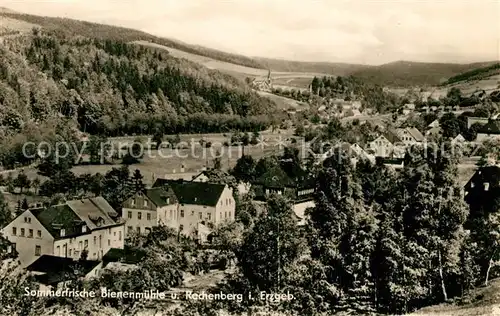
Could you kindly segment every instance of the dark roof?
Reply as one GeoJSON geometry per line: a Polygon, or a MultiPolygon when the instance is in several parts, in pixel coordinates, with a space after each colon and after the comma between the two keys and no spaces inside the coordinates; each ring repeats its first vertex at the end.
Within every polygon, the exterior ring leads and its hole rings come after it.
{"type": "Polygon", "coordinates": [[[176,197],[174,193],[170,188],[156,187],[157,188],[152,188],[144,190],[144,194],[158,207],[167,206],[165,205],[174,204],[176,201],[176,197]],[[167,203],[167,198],[169,199],[169,203],[167,203]]]}
{"type": "Polygon", "coordinates": [[[278,167],[274,167],[267,171],[255,181],[255,184],[263,185],[263,186],[271,188],[294,187],[296,187],[296,183],[282,168],[278,167]]]}
{"type": "Polygon", "coordinates": [[[393,144],[401,142],[401,140],[398,135],[397,132],[397,131],[390,129],[383,133],[383,136],[393,144]]]}
{"type": "Polygon", "coordinates": [[[65,228],[65,237],[81,234],[83,225],[85,224],[67,204],[51,206],[45,208],[31,210],[31,212],[40,222],[55,239],[60,239],[60,230],[65,228]]]}
{"type": "Polygon", "coordinates": [[[500,134],[500,121],[494,120],[491,121],[479,128],[478,133],[485,134],[500,134]]]}
{"type": "Polygon", "coordinates": [[[189,204],[211,206],[216,206],[217,203],[226,185],[203,182],[189,182],[178,180],[157,179],[152,187],[163,187],[167,186],[172,189],[180,204],[189,204]]]}
{"type": "Polygon", "coordinates": [[[68,201],[64,204],[57,205],[44,208],[34,209],[30,210],[32,213],[55,239],[65,238],[82,234],[82,228],[85,224],[89,231],[97,228],[113,226],[119,223],[112,217],[118,216],[115,210],[109,205],[105,199],[101,197],[94,198],[68,201]],[[65,229],[65,235],[61,238],[60,233],[61,229],[65,229]]]}
{"type": "Polygon", "coordinates": [[[43,255],[26,268],[29,271],[45,273],[45,275],[36,277],[41,282],[47,284],[53,284],[67,280],[67,274],[75,273],[75,269],[77,269],[85,274],[87,274],[99,265],[100,261],[88,260],[80,260],[76,261],[70,258],[47,255],[43,255]]]}
{"type": "Polygon", "coordinates": [[[103,257],[103,261],[104,265],[111,262],[120,262],[128,264],[136,264],[142,261],[142,260],[146,255],[145,251],[126,249],[115,248],[111,248],[103,257]]]}
{"type": "Polygon", "coordinates": [[[491,187],[500,185],[500,167],[496,166],[486,166],[484,167],[480,167],[474,174],[465,186],[465,191],[470,191],[472,188],[471,184],[474,183],[476,187],[482,186],[485,183],[490,183],[491,187]]]}

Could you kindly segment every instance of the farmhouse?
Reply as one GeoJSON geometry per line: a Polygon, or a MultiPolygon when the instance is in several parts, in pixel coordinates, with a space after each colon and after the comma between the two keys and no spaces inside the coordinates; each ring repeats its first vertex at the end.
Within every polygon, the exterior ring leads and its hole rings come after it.
{"type": "Polygon", "coordinates": [[[0,231],[11,242],[19,255],[19,259],[23,265],[27,266],[43,254],[78,259],[85,250],[89,259],[98,260],[111,248],[124,248],[124,223],[114,209],[101,197],[68,201],[63,204],[42,208],[26,210],[0,231]]]}

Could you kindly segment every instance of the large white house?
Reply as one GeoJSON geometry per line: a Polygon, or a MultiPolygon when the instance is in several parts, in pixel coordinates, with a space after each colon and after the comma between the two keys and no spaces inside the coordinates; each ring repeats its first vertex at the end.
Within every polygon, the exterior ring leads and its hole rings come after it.
{"type": "Polygon", "coordinates": [[[124,248],[124,223],[116,212],[103,197],[86,199],[68,201],[63,204],[41,208],[27,210],[18,216],[10,223],[2,229],[2,233],[13,245],[19,256],[20,263],[26,266],[30,264],[42,255],[49,255],[79,259],[83,251],[87,251],[87,259],[99,260],[110,248],[124,248]]]}
{"type": "MultiPolygon", "coordinates": [[[[166,219],[166,225],[175,228],[185,235],[194,237],[201,242],[205,242],[210,228],[225,223],[229,223],[235,221],[235,215],[236,207],[232,189],[227,185],[204,182],[188,181],[174,181],[162,179],[157,179],[152,188],[161,188],[166,191],[170,189],[175,198],[175,202],[172,206],[173,217],[168,216],[166,219]]],[[[170,215],[170,208],[167,214],[170,215]]]]}

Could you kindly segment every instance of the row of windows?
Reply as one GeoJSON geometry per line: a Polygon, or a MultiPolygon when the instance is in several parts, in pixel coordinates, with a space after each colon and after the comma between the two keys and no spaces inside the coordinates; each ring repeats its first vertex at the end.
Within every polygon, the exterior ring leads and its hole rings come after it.
{"type": "Polygon", "coordinates": [[[303,190],[298,192],[299,197],[301,195],[312,194],[314,191],[314,189],[309,189],[307,190],[303,190]]]}
{"type": "MultiPolygon", "coordinates": [[[[138,212],[137,215],[137,219],[140,220],[142,219],[142,212],[138,212]]],[[[127,215],[128,217],[128,219],[132,219],[133,215],[131,211],[129,211],[127,215]]],[[[147,213],[146,216],[148,221],[152,220],[151,219],[151,213],[147,213]]]]}
{"type": "MultiPolygon", "coordinates": [[[[225,200],[225,204],[227,205],[231,205],[232,203],[231,199],[230,198],[226,198],[225,200]]],[[[224,200],[221,200],[220,204],[222,205],[220,206],[224,205],[224,200]]]]}
{"type": "MultiPolygon", "coordinates": [[[[28,231],[28,235],[26,237],[25,232],[26,234],[25,228],[21,228],[20,231],[20,237],[24,237],[33,238],[34,236],[34,231],[33,229],[29,229],[28,231]]],[[[13,236],[17,236],[17,227],[12,227],[12,234],[13,236]]],[[[41,230],[37,230],[37,238],[42,238],[42,234],[41,230]]]]}
{"type": "MultiPolygon", "coordinates": [[[[145,199],[143,202],[143,206],[146,207],[148,207],[148,201],[145,199]]],[[[133,206],[137,205],[136,204],[136,199],[134,199],[136,198],[132,199],[131,204],[133,206]]]]}

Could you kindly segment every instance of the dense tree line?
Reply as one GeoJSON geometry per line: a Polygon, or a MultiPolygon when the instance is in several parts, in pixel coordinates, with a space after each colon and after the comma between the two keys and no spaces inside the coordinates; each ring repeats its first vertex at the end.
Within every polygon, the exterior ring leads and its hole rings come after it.
{"type": "MultiPolygon", "coordinates": [[[[407,313],[422,307],[465,295],[473,288],[498,275],[500,271],[493,264],[498,257],[498,189],[477,191],[482,197],[475,196],[465,201],[461,185],[457,180],[458,157],[450,152],[450,148],[444,147],[426,152],[422,151],[407,156],[405,168],[399,173],[382,165],[360,162],[355,167],[347,155],[335,155],[325,161],[317,173],[316,206],[309,211],[309,222],[301,229],[292,229],[294,214],[282,196],[269,197],[265,214],[258,215],[253,225],[243,235],[243,243],[234,246],[240,273],[227,280],[222,289],[255,294],[262,290],[284,293],[291,291],[295,296],[295,300],[274,305],[274,309],[293,311],[298,315],[324,315],[339,312],[362,314],[374,313],[395,314],[407,313]]],[[[235,169],[239,173],[256,164],[247,157],[243,157],[235,169]]],[[[234,309],[240,311],[259,304],[246,301],[234,309]]]]}
{"type": "Polygon", "coordinates": [[[225,132],[234,130],[255,131],[264,129],[272,123],[275,106],[270,100],[259,96],[248,87],[234,78],[189,62],[170,57],[167,53],[117,41],[92,39],[44,33],[35,29],[32,35],[6,39],[0,53],[3,62],[0,66],[0,106],[1,163],[7,166],[30,163],[22,152],[22,144],[28,141],[49,141],[62,136],[70,141],[72,137],[76,138],[78,130],[86,133],[113,136],[136,134],[153,134],[158,131],[165,134],[212,132],[225,132]]]}
{"type": "Polygon", "coordinates": [[[215,59],[253,68],[267,69],[267,64],[242,55],[233,54],[217,50],[196,45],[191,45],[170,39],[157,37],[147,33],[133,29],[115,26],[70,19],[64,18],[40,16],[24,14],[11,14],[3,12],[1,15],[20,20],[40,26],[47,30],[54,31],[72,36],[81,36],[106,40],[116,40],[126,42],[139,41],[139,40],[152,42],[169,47],[181,50],[187,52],[215,59]]]}
{"type": "Polygon", "coordinates": [[[354,96],[360,99],[364,108],[371,108],[380,113],[386,113],[391,111],[398,105],[400,101],[398,96],[390,92],[384,91],[383,87],[378,85],[367,82],[353,76],[343,77],[339,76],[335,77],[325,77],[320,78],[316,77],[312,78],[311,87],[312,93],[324,98],[341,98],[349,102],[354,96]]]}

